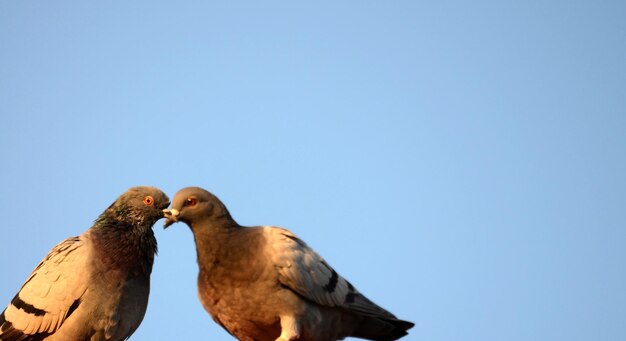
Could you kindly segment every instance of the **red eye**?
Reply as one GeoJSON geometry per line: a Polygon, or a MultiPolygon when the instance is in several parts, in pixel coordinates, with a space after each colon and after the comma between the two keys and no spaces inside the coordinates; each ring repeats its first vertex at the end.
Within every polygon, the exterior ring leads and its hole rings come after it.
{"type": "Polygon", "coordinates": [[[197,199],[192,197],[188,198],[185,202],[185,206],[190,206],[188,207],[195,206],[197,203],[197,199]]]}
{"type": "Polygon", "coordinates": [[[146,206],[152,206],[154,202],[154,201],[153,197],[149,196],[146,196],[143,200],[144,204],[148,205],[146,206]]]}

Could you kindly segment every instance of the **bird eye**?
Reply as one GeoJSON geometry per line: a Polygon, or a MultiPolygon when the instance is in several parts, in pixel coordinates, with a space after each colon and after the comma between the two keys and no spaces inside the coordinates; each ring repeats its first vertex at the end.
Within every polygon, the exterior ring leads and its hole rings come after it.
{"type": "Polygon", "coordinates": [[[144,204],[148,205],[146,206],[152,206],[154,202],[154,201],[153,197],[149,196],[146,196],[143,200],[144,204]]]}
{"type": "Polygon", "coordinates": [[[195,198],[188,198],[185,202],[185,206],[190,206],[188,207],[195,206],[197,203],[197,199],[195,198]]]}

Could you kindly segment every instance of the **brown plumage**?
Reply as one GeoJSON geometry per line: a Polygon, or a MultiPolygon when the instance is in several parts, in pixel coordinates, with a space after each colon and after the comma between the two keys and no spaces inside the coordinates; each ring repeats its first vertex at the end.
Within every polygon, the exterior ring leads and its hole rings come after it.
{"type": "Polygon", "coordinates": [[[166,227],[177,221],[185,222],[192,230],[196,244],[199,268],[198,289],[201,302],[214,320],[239,340],[260,341],[270,340],[293,341],[325,341],[342,339],[349,336],[374,340],[395,340],[407,334],[413,323],[397,319],[394,315],[370,301],[342,277],[305,243],[288,230],[270,226],[242,227],[235,222],[226,208],[218,198],[201,188],[191,187],[180,190],[175,196],[171,209],[166,211],[166,227]]]}

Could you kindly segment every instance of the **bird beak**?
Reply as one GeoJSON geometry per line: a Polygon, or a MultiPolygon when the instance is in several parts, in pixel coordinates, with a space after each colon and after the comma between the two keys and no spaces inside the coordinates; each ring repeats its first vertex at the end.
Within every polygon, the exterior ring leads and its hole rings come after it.
{"type": "Polygon", "coordinates": [[[165,215],[166,220],[164,224],[164,229],[168,228],[168,227],[174,223],[178,222],[177,218],[180,213],[178,210],[174,209],[168,210],[170,209],[163,209],[164,217],[165,215]]]}

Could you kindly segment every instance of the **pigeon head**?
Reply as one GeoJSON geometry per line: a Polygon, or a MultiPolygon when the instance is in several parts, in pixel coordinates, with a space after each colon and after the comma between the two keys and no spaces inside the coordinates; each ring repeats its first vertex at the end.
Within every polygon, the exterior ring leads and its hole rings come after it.
{"type": "Polygon", "coordinates": [[[169,206],[169,198],[160,189],[154,187],[140,186],[131,188],[119,197],[107,209],[97,221],[106,222],[116,221],[137,226],[147,226],[151,227],[157,220],[164,217],[163,209],[169,206]]]}
{"type": "Polygon", "coordinates": [[[174,223],[179,222],[183,222],[191,227],[196,223],[203,221],[217,221],[224,220],[232,222],[232,217],[223,203],[215,196],[209,192],[199,187],[187,187],[177,192],[173,199],[171,208],[163,211],[167,219],[164,225],[165,229],[174,223]]]}

